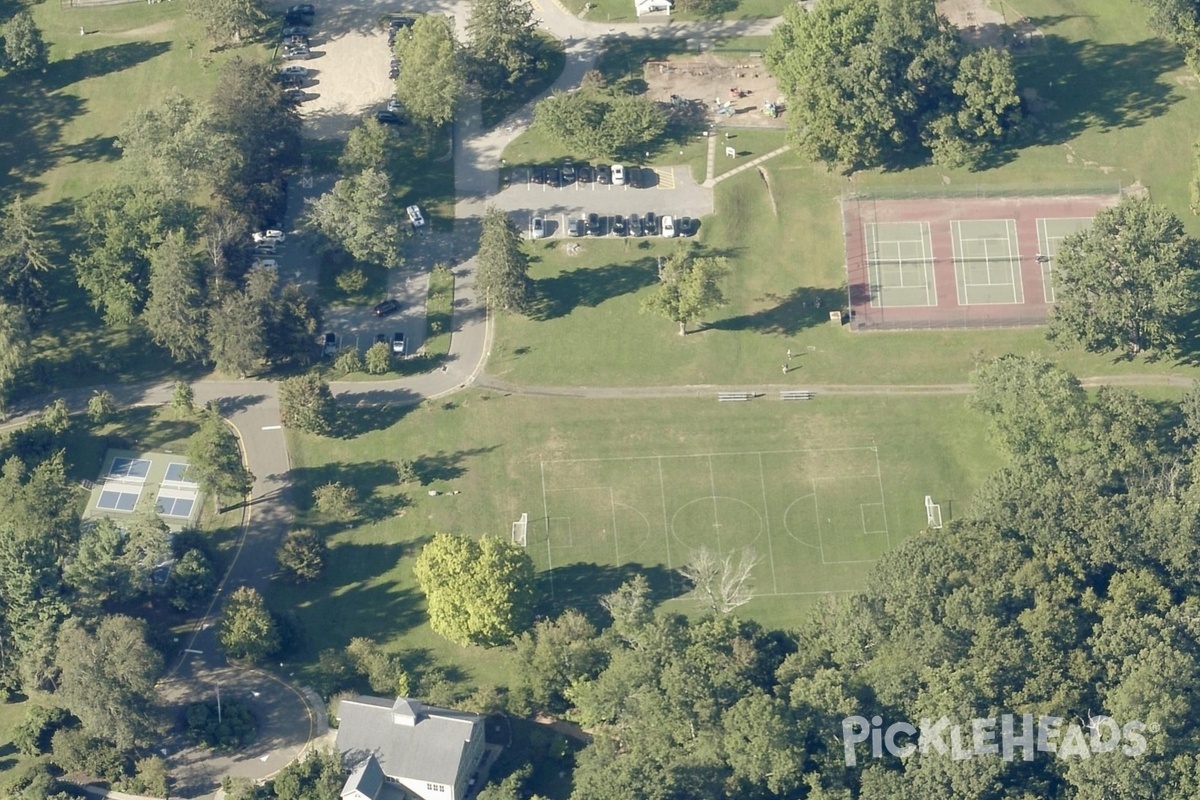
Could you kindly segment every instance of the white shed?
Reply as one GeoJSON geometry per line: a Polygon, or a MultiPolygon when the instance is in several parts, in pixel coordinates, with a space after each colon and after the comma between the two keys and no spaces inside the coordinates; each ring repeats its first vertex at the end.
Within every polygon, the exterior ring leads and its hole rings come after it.
{"type": "Polygon", "coordinates": [[[635,0],[635,8],[638,18],[644,15],[657,14],[670,14],[672,9],[672,4],[671,0],[635,0]]]}

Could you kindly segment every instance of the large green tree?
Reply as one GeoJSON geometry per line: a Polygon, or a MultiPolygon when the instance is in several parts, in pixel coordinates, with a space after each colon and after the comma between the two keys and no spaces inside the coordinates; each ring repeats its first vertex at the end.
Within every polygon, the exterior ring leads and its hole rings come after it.
{"type": "Polygon", "coordinates": [[[10,72],[18,73],[45,70],[48,62],[47,49],[40,30],[35,23],[31,14],[26,11],[19,11],[3,26],[3,67],[10,72]]]}
{"type": "Polygon", "coordinates": [[[336,418],[337,406],[328,384],[317,375],[306,374],[287,379],[280,384],[279,397],[281,418],[285,426],[317,434],[328,434],[336,418]]]}
{"type": "Polygon", "coordinates": [[[360,173],[337,181],[332,189],[318,198],[307,200],[307,224],[322,235],[330,245],[348,253],[357,260],[394,268],[404,262],[400,251],[404,235],[399,209],[393,197],[389,180],[386,174],[375,169],[368,169],[360,173]]]}
{"type": "Polygon", "coordinates": [[[154,687],[162,669],[162,657],[146,642],[146,623],[125,616],[115,615],[101,617],[93,626],[78,619],[71,619],[64,623],[58,635],[58,662],[61,672],[59,694],[73,714],[81,720],[86,731],[100,738],[111,741],[123,748],[148,742],[156,725],[157,700],[154,687]]]}
{"type": "Polygon", "coordinates": [[[149,296],[140,318],[154,342],[166,348],[174,359],[181,363],[193,362],[203,357],[206,350],[206,331],[207,315],[200,272],[190,243],[182,229],[169,233],[150,255],[149,296]]]}
{"type": "Polygon", "coordinates": [[[52,269],[51,258],[55,249],[44,233],[45,223],[42,211],[16,195],[0,213],[0,296],[6,302],[15,304],[29,314],[37,314],[44,309],[48,298],[43,277],[52,269]]]}
{"type": "Polygon", "coordinates": [[[957,31],[938,14],[933,0],[832,0],[812,6],[811,12],[798,5],[787,8],[765,57],[787,97],[792,139],[806,156],[853,168],[895,163],[916,149],[932,146],[935,157],[947,163],[976,163],[1007,139],[1019,117],[1010,62],[1003,56],[980,55],[964,58],[957,31]]]}
{"type": "Polygon", "coordinates": [[[1122,350],[1135,355],[1143,351],[1170,351],[1180,343],[1186,320],[1196,309],[1200,271],[1200,248],[1172,212],[1145,199],[1126,198],[1115,207],[1098,211],[1090,227],[1063,240],[1054,256],[1055,307],[1051,313],[1048,335],[1054,340],[1096,351],[1122,350]]]}
{"type": "Polygon", "coordinates": [[[280,639],[276,625],[261,596],[256,590],[244,586],[236,589],[225,600],[219,634],[221,644],[227,655],[231,658],[257,662],[279,649],[280,639]]]}
{"type": "Polygon", "coordinates": [[[359,174],[371,170],[386,174],[389,170],[391,162],[395,154],[397,140],[387,125],[379,122],[372,117],[367,117],[351,130],[338,162],[340,172],[345,175],[359,174]]]}
{"type": "Polygon", "coordinates": [[[243,378],[260,366],[267,353],[265,323],[262,305],[243,291],[229,293],[222,304],[209,310],[207,339],[208,337],[209,354],[218,371],[243,378]]]}
{"type": "Polygon", "coordinates": [[[215,506],[220,510],[222,496],[241,499],[249,492],[253,484],[254,476],[244,465],[237,437],[223,419],[217,408],[210,406],[203,412],[198,430],[188,442],[187,455],[190,465],[190,470],[203,490],[213,496],[215,506]]]}
{"type": "Polygon", "coordinates": [[[526,79],[536,67],[540,48],[532,5],[526,0],[473,0],[467,31],[470,39],[469,52],[474,80],[486,91],[503,91],[512,85],[526,79]]]}
{"type": "Polygon", "coordinates": [[[217,44],[242,41],[245,37],[253,35],[269,18],[268,4],[263,0],[187,0],[186,11],[202,24],[208,36],[217,44]]]}
{"type": "Polygon", "coordinates": [[[660,284],[642,303],[642,311],[660,314],[670,320],[678,323],[680,336],[687,334],[687,325],[704,313],[715,308],[725,301],[719,282],[729,272],[723,257],[701,256],[689,249],[680,248],[667,257],[660,268],[660,284]]]}
{"type": "Polygon", "coordinates": [[[149,181],[163,197],[186,198],[193,194],[202,180],[212,173],[215,167],[230,156],[226,151],[226,139],[214,129],[210,112],[204,107],[175,90],[154,105],[139,109],[128,117],[116,143],[122,151],[122,167],[128,181],[149,181]]]}
{"type": "Polygon", "coordinates": [[[432,14],[419,17],[411,28],[401,34],[396,43],[396,52],[401,64],[397,85],[397,96],[414,119],[441,126],[451,121],[464,94],[465,76],[465,60],[455,36],[453,17],[432,14]]]}
{"type": "Polygon", "coordinates": [[[586,153],[594,157],[635,157],[664,132],[667,124],[666,113],[645,96],[613,95],[604,90],[583,88],[577,91],[555,94],[540,102],[535,109],[535,124],[572,150],[586,153]]]}
{"type": "Polygon", "coordinates": [[[478,288],[491,308],[504,311],[523,311],[527,305],[528,293],[528,257],[522,248],[520,232],[506,212],[495,206],[488,206],[483,216],[478,254],[478,288]]]}
{"type": "Polygon", "coordinates": [[[19,370],[27,361],[30,350],[30,332],[25,314],[17,307],[0,302],[0,414],[7,408],[8,393],[19,370]]]}
{"type": "Polygon", "coordinates": [[[494,646],[504,643],[527,628],[531,621],[534,577],[533,562],[525,551],[499,537],[485,536],[478,540],[458,535],[439,533],[422,549],[414,567],[414,572],[426,598],[431,626],[435,632],[460,645],[475,644],[494,646]]]}

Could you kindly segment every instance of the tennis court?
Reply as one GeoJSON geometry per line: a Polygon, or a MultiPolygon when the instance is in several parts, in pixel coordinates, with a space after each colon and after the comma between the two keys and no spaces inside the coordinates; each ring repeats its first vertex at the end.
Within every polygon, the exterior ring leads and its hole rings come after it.
{"type": "Polygon", "coordinates": [[[153,509],[173,528],[178,529],[195,523],[199,517],[201,489],[188,473],[188,463],[178,456],[164,453],[136,453],[124,450],[111,450],[106,454],[98,479],[92,489],[84,517],[107,516],[119,520],[146,508],[149,502],[142,497],[153,498],[153,509]]]}
{"type": "Polygon", "coordinates": [[[1053,268],[1054,258],[1062,241],[1069,236],[1090,226],[1092,219],[1087,217],[1050,219],[1040,217],[1037,221],[1040,261],[1046,303],[1055,303],[1053,277],[1053,268]]]}
{"type": "Polygon", "coordinates": [[[928,222],[866,223],[864,234],[867,245],[867,262],[870,275],[871,304],[876,307],[899,307],[932,306],[937,304],[932,251],[932,241],[928,222]]]}
{"type": "Polygon", "coordinates": [[[1019,248],[1016,221],[1012,219],[988,220],[952,220],[951,225],[952,245],[959,305],[990,304],[1016,304],[1024,302],[1021,278],[1019,248]]]}

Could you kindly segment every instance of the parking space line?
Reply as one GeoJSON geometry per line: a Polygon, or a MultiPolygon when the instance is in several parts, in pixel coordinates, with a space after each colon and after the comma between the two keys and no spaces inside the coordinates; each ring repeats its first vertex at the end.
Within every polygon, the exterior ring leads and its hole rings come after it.
{"type": "Polygon", "coordinates": [[[674,167],[666,168],[654,168],[654,171],[658,177],[657,188],[667,190],[673,190],[675,187],[674,167]]]}

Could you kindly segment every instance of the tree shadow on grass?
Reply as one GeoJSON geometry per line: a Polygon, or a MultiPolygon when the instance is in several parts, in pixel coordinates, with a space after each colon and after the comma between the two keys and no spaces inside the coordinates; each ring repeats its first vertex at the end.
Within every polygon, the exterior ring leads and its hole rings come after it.
{"type": "Polygon", "coordinates": [[[847,297],[844,290],[812,287],[798,287],[789,295],[782,297],[770,293],[760,300],[775,304],[761,310],[705,324],[705,329],[736,331],[750,330],[762,333],[793,335],[803,330],[819,326],[829,321],[829,312],[839,310],[847,297]]]}
{"type": "Polygon", "coordinates": [[[339,395],[339,408],[337,418],[332,431],[333,436],[344,439],[353,439],[370,432],[389,428],[401,420],[415,407],[415,403],[391,402],[373,403],[368,395],[339,395]]]}
{"type": "Polygon", "coordinates": [[[566,316],[580,306],[595,307],[612,298],[637,291],[657,281],[657,263],[654,258],[643,257],[631,263],[602,265],[597,267],[587,267],[563,272],[555,276],[536,280],[533,285],[530,318],[540,321],[546,321],[566,316]]]}
{"type": "Polygon", "coordinates": [[[467,472],[462,463],[465,459],[489,453],[497,449],[498,445],[492,445],[447,453],[442,451],[434,454],[425,454],[414,460],[413,465],[421,485],[426,486],[434,482],[455,480],[467,472]]]}
{"type": "Polygon", "coordinates": [[[378,522],[394,516],[411,503],[409,497],[399,490],[395,462],[378,460],[351,463],[337,462],[316,467],[297,467],[290,471],[293,489],[293,506],[299,510],[314,512],[313,490],[321,486],[336,482],[356,489],[358,496],[357,512],[349,519],[316,518],[308,526],[328,536],[338,531],[361,524],[378,522]]]}
{"type": "Polygon", "coordinates": [[[599,602],[603,596],[611,593],[638,574],[645,575],[650,587],[650,603],[656,605],[680,595],[681,581],[673,572],[660,565],[625,564],[620,566],[582,562],[574,562],[538,573],[535,614],[554,619],[568,609],[576,609],[599,628],[605,628],[613,622],[599,602]]]}
{"type": "Polygon", "coordinates": [[[40,82],[48,93],[90,78],[99,77],[127,69],[166,53],[171,47],[171,42],[134,41],[82,51],[68,59],[53,62],[49,65],[40,82]]]}

